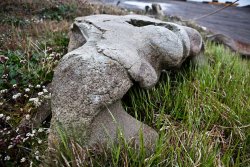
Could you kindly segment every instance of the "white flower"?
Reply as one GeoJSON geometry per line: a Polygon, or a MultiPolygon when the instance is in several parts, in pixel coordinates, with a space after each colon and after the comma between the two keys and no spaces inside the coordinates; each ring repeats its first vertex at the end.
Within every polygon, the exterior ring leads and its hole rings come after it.
{"type": "Polygon", "coordinates": [[[36,160],[39,160],[39,156],[35,156],[36,160]]]}
{"type": "Polygon", "coordinates": [[[21,65],[22,64],[24,64],[28,61],[24,60],[20,60],[21,65]]]}
{"type": "Polygon", "coordinates": [[[0,114],[0,118],[3,118],[4,116],[4,114],[0,114]]]}
{"type": "Polygon", "coordinates": [[[13,145],[9,145],[8,148],[9,149],[13,148],[13,145]]]}
{"type": "Polygon", "coordinates": [[[7,155],[4,159],[6,161],[10,160],[10,156],[7,155]]]}
{"type": "Polygon", "coordinates": [[[24,97],[28,98],[29,97],[26,93],[24,96],[24,97]]]}
{"type": "Polygon", "coordinates": [[[33,131],[32,129],[32,134],[35,134],[36,132],[35,128],[33,131]]]}
{"type": "Polygon", "coordinates": [[[21,158],[20,162],[22,163],[26,161],[26,158],[24,157],[22,158],[21,158]]]}
{"type": "Polygon", "coordinates": [[[28,86],[29,88],[33,88],[34,86],[30,84],[28,86]]]}
{"type": "Polygon", "coordinates": [[[40,103],[39,98],[30,98],[29,101],[33,102],[36,107],[40,106],[41,105],[41,101],[40,103]]]}
{"type": "Polygon", "coordinates": [[[6,117],[6,121],[10,120],[11,118],[12,117],[8,116],[6,117]]]}
{"type": "Polygon", "coordinates": [[[38,131],[39,132],[43,132],[44,131],[43,128],[39,128],[38,131]]]}
{"type": "Polygon", "coordinates": [[[25,114],[25,119],[28,120],[30,120],[31,117],[28,113],[26,116],[25,114]]]}
{"type": "Polygon", "coordinates": [[[44,94],[45,93],[48,93],[48,90],[47,89],[43,89],[44,94]]]}
{"type": "Polygon", "coordinates": [[[4,89],[0,91],[1,95],[3,93],[7,93],[8,90],[6,89],[4,89]]]}
{"type": "Polygon", "coordinates": [[[16,88],[17,86],[17,84],[15,84],[14,83],[13,88],[16,88]]]}
{"type": "Polygon", "coordinates": [[[39,151],[37,151],[36,150],[35,155],[39,155],[39,151]]]}
{"type": "Polygon", "coordinates": [[[43,89],[45,89],[45,86],[42,86],[43,89]]]}
{"type": "Polygon", "coordinates": [[[38,144],[41,144],[42,142],[42,140],[40,139],[38,139],[38,144]]]}
{"type": "Polygon", "coordinates": [[[26,135],[27,137],[31,136],[31,133],[27,133],[26,135]]]}
{"type": "Polygon", "coordinates": [[[41,88],[41,85],[37,84],[39,85],[36,85],[36,88],[41,88]]]}
{"type": "Polygon", "coordinates": [[[30,98],[29,101],[32,102],[40,100],[37,98],[30,98]]]}
{"type": "Polygon", "coordinates": [[[13,94],[12,99],[16,100],[17,98],[21,96],[21,93],[18,93],[14,95],[13,94]]]}
{"type": "MultiPolygon", "coordinates": [[[[17,128],[16,131],[17,133],[19,130],[19,128],[17,128]]],[[[19,134],[18,136],[20,136],[19,134]]]]}
{"type": "Polygon", "coordinates": [[[29,92],[30,90],[30,88],[26,88],[25,91],[25,92],[29,92]]]}
{"type": "Polygon", "coordinates": [[[3,76],[2,74],[2,79],[7,79],[8,78],[8,74],[4,74],[3,76]]]}
{"type": "Polygon", "coordinates": [[[44,94],[43,92],[38,92],[38,96],[40,96],[44,94]]]}

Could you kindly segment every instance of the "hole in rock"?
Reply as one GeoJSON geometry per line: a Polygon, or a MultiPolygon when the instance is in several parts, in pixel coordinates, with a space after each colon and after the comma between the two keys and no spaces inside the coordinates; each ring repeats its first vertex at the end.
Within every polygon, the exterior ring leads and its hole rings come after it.
{"type": "Polygon", "coordinates": [[[126,22],[132,25],[137,27],[141,27],[151,25],[156,25],[156,23],[148,21],[142,20],[130,19],[132,20],[126,22]]]}
{"type": "Polygon", "coordinates": [[[175,29],[174,26],[166,23],[157,23],[143,20],[130,19],[132,20],[126,22],[136,27],[142,27],[151,25],[164,27],[172,31],[173,30],[175,29]]]}

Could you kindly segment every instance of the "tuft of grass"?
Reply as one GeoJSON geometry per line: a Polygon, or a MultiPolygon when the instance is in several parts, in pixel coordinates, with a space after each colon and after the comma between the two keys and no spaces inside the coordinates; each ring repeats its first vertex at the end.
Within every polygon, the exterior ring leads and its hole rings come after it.
{"type": "Polygon", "coordinates": [[[233,53],[223,48],[223,46],[216,46],[211,43],[207,43],[205,55],[208,59],[208,65],[202,67],[190,66],[189,68],[178,71],[169,71],[162,75],[162,80],[156,87],[151,90],[143,90],[135,88],[130,91],[124,105],[129,113],[141,120],[154,127],[159,131],[164,130],[162,141],[168,144],[166,152],[162,153],[162,148],[167,147],[161,144],[161,155],[169,155],[161,160],[170,159],[165,162],[173,166],[194,166],[198,164],[202,166],[216,166],[220,165],[229,166],[246,166],[249,162],[250,152],[249,148],[250,130],[250,91],[249,87],[250,83],[250,62],[241,59],[239,55],[233,53]]]}
{"type": "Polygon", "coordinates": [[[57,132],[60,137],[60,144],[56,145],[52,148],[50,148],[50,157],[44,157],[43,166],[53,166],[82,167],[93,166],[91,167],[114,166],[144,166],[144,162],[148,154],[147,150],[143,147],[143,136],[139,136],[141,141],[139,146],[134,144],[133,141],[126,141],[123,136],[122,132],[119,133],[118,140],[120,142],[115,143],[103,144],[96,144],[92,146],[83,146],[77,142],[76,142],[75,138],[69,138],[67,133],[60,124],[57,126],[57,132]]]}

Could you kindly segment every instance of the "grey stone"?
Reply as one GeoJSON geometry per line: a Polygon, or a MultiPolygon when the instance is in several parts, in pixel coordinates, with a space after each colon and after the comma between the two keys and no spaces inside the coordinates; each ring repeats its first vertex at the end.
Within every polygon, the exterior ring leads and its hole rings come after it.
{"type": "Polygon", "coordinates": [[[185,60],[188,56],[194,56],[200,52],[202,47],[202,39],[199,33],[193,29],[139,15],[116,16],[106,15],[96,15],[76,18],[71,30],[71,36],[69,46],[69,53],[64,56],[55,70],[54,77],[52,83],[52,94],[51,105],[52,109],[51,132],[49,136],[49,144],[50,146],[59,141],[58,135],[56,131],[57,124],[62,124],[69,136],[73,136],[77,133],[79,140],[83,141],[85,145],[92,145],[96,143],[113,143],[117,142],[118,136],[122,133],[124,138],[128,141],[132,139],[138,144],[140,134],[143,134],[145,147],[152,149],[158,137],[157,132],[153,129],[132,117],[125,112],[121,104],[121,99],[132,86],[135,81],[143,88],[151,88],[158,82],[160,74],[163,69],[169,69],[179,67],[185,60]]]}
{"type": "Polygon", "coordinates": [[[160,4],[154,3],[150,6],[152,7],[151,9],[149,6],[145,6],[145,14],[148,15],[152,16],[158,19],[162,19],[164,17],[164,13],[162,9],[160,4]]]}

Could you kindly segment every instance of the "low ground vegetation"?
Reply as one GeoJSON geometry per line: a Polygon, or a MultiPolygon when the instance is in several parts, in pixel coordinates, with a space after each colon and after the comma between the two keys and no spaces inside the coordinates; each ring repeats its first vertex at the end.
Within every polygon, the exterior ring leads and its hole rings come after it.
{"type": "Polygon", "coordinates": [[[81,0],[72,2],[64,1],[46,1],[24,1],[0,2],[0,95],[0,166],[37,166],[41,164],[49,166],[185,166],[249,166],[250,158],[250,61],[242,59],[236,54],[229,51],[222,46],[207,42],[205,54],[208,63],[203,66],[198,66],[188,63],[181,69],[173,71],[164,71],[159,83],[152,90],[143,90],[135,85],[123,99],[123,103],[128,113],[157,130],[160,136],[155,153],[149,156],[142,146],[139,152],[135,150],[133,144],[126,143],[121,136],[120,143],[110,148],[100,145],[90,148],[86,148],[60,131],[62,141],[66,141],[55,150],[54,158],[47,157],[45,150],[47,146],[46,140],[49,129],[49,119],[42,123],[41,127],[35,128],[17,128],[22,118],[29,120],[35,113],[43,101],[50,98],[48,86],[53,76],[53,70],[62,56],[67,52],[68,37],[67,32],[74,17],[98,13],[125,14],[122,10],[100,5],[93,5],[81,0]]]}

